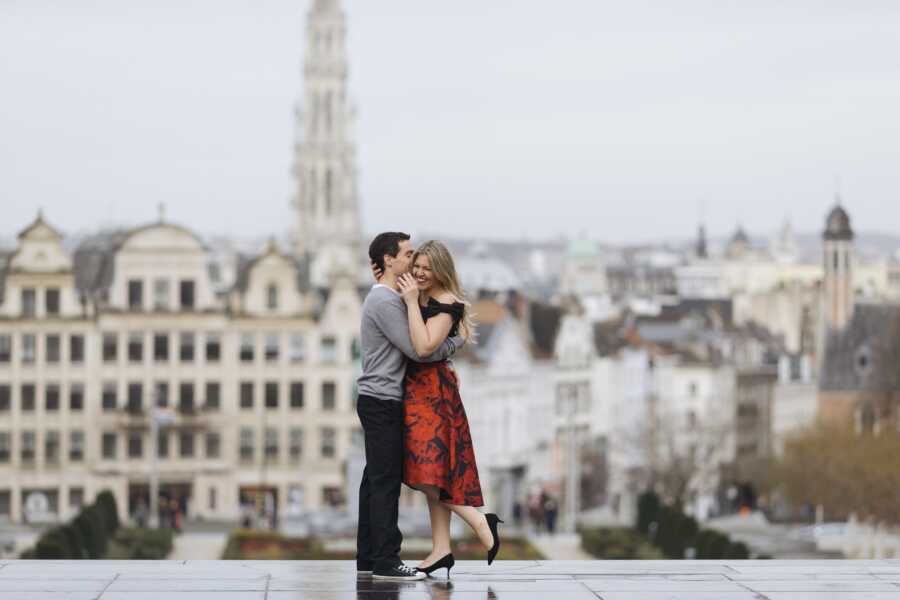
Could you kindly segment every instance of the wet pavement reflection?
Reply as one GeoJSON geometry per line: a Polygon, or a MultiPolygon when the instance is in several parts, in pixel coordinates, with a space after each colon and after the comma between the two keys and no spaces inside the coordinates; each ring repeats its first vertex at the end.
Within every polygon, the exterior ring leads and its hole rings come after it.
{"type": "Polygon", "coordinates": [[[482,562],[459,561],[450,580],[440,576],[416,582],[392,582],[357,576],[353,561],[34,561],[0,560],[0,600],[487,600],[760,600],[819,600],[826,597],[830,600],[897,600],[900,596],[900,560],[851,561],[847,560],[819,561],[499,561],[489,568],[482,562]]]}

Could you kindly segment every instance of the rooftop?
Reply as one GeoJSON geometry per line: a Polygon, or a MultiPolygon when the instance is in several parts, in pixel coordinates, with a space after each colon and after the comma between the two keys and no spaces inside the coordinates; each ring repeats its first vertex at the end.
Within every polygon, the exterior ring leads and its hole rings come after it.
{"type": "Polygon", "coordinates": [[[159,600],[295,600],[472,599],[525,600],[557,597],[574,600],[817,600],[824,597],[833,600],[896,600],[900,595],[900,560],[777,561],[773,560],[721,561],[499,561],[489,568],[482,562],[460,561],[448,581],[442,577],[411,583],[384,582],[356,576],[354,562],[347,561],[33,561],[0,561],[0,598],[7,600],[159,600]]]}

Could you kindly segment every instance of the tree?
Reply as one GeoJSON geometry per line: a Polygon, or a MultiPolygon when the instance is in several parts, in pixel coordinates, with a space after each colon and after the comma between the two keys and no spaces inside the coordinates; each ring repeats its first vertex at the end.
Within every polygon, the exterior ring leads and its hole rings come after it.
{"type": "Polygon", "coordinates": [[[107,534],[111,536],[119,528],[120,524],[118,514],[118,510],[114,495],[108,490],[103,490],[96,498],[95,503],[100,509],[102,514],[107,534]]]}
{"type": "Polygon", "coordinates": [[[650,397],[648,410],[642,422],[638,424],[629,441],[643,457],[645,481],[648,488],[659,492],[663,500],[676,506],[683,506],[693,493],[714,495],[720,478],[721,465],[729,460],[728,446],[733,426],[724,409],[720,408],[701,418],[689,417],[685,413],[661,408],[658,398],[650,397]]]}
{"type": "Polygon", "coordinates": [[[900,471],[896,464],[896,457],[900,455],[900,432],[892,428],[886,428],[877,433],[859,433],[849,424],[820,423],[786,440],[783,456],[776,466],[774,479],[787,498],[796,506],[810,503],[824,506],[828,518],[843,520],[853,513],[864,519],[870,518],[890,524],[900,524],[900,471]]]}

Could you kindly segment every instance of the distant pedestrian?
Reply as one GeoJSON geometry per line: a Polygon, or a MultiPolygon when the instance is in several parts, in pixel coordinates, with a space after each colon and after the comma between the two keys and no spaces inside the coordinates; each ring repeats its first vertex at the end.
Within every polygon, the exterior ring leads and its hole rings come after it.
{"type": "Polygon", "coordinates": [[[558,515],[558,503],[554,497],[548,494],[543,504],[543,508],[546,525],[547,530],[551,535],[555,533],[557,517],[558,515]]]}
{"type": "Polygon", "coordinates": [[[544,516],[542,502],[542,495],[539,493],[533,493],[529,499],[528,510],[530,521],[536,533],[539,533],[542,529],[544,521],[544,516]]]}
{"type": "Polygon", "coordinates": [[[171,524],[176,533],[181,533],[181,512],[179,504],[177,500],[173,498],[169,503],[169,509],[171,517],[171,524]]]}
{"type": "Polygon", "coordinates": [[[147,527],[148,511],[147,504],[141,499],[138,503],[137,507],[134,514],[135,521],[138,528],[143,529],[147,527]]]}
{"type": "Polygon", "coordinates": [[[521,501],[516,500],[513,505],[513,521],[518,528],[521,524],[523,513],[521,501]]]}

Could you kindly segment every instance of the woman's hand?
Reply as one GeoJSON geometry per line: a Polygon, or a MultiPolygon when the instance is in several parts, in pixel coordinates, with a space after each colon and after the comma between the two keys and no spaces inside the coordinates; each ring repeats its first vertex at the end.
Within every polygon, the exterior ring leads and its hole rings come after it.
{"type": "Polygon", "coordinates": [[[382,277],[384,273],[378,266],[375,262],[371,262],[372,273],[374,278],[376,282],[380,282],[382,277]]]}
{"type": "Polygon", "coordinates": [[[398,284],[400,288],[400,292],[404,300],[409,304],[418,303],[419,291],[418,284],[411,274],[406,273],[400,276],[398,280],[398,284]]]}

